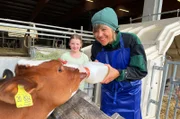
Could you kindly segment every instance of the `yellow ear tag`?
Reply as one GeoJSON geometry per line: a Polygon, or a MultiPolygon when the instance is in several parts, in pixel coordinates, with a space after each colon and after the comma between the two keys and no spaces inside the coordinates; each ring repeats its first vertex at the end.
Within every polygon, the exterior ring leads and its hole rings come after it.
{"type": "Polygon", "coordinates": [[[4,75],[3,78],[4,79],[8,76],[4,75]]]}
{"type": "Polygon", "coordinates": [[[19,108],[31,106],[33,105],[33,103],[31,95],[25,91],[24,86],[20,85],[18,85],[18,91],[16,95],[15,96],[16,107],[19,108]]]}

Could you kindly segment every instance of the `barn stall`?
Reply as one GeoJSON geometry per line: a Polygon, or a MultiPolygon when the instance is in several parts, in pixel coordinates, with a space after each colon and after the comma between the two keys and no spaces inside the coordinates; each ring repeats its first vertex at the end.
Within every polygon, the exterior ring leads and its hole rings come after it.
{"type": "MultiPolygon", "coordinates": [[[[147,22],[133,24],[121,25],[119,29],[123,32],[129,32],[137,34],[140,38],[147,54],[148,66],[149,75],[143,79],[143,84],[142,103],[141,105],[143,114],[143,118],[148,119],[157,119],[161,116],[162,118],[171,115],[170,119],[175,116],[179,116],[178,106],[177,97],[174,93],[174,87],[178,84],[177,80],[179,76],[178,75],[177,68],[179,64],[179,42],[177,42],[179,38],[180,31],[179,27],[180,25],[179,18],[172,18],[163,20],[147,22]],[[164,98],[165,83],[167,78],[171,78],[171,82],[170,93],[164,98]],[[174,107],[173,109],[178,112],[174,114],[174,110],[168,108],[171,102],[174,107]]],[[[29,29],[27,32],[26,30],[22,31],[18,30],[18,31],[3,29],[0,31],[19,33],[23,33],[25,37],[21,37],[20,39],[27,39],[24,46],[26,49],[20,48],[24,52],[22,56],[12,52],[19,48],[9,46],[13,55],[9,56],[1,55],[0,60],[1,65],[0,74],[6,68],[13,70],[18,60],[23,58],[30,59],[51,59],[59,57],[62,53],[66,51],[66,44],[68,39],[70,35],[74,33],[78,33],[83,36],[84,42],[90,44],[94,39],[92,33],[93,32],[74,29],[66,28],[26,22],[23,23],[27,25],[19,25],[18,22],[24,22],[22,21],[14,21],[8,20],[12,22],[7,24],[7,19],[5,22],[1,22],[0,26],[7,27],[19,28],[24,29],[29,29]],[[38,44],[38,39],[48,42],[43,42],[44,46],[38,44]],[[31,30],[35,30],[37,32],[31,32],[31,30]],[[34,35],[36,36],[36,38],[30,37],[34,35]],[[27,36],[24,34],[28,34],[27,36]]],[[[91,99],[95,103],[90,105],[89,105],[88,101],[84,101],[88,106],[100,105],[100,84],[96,85],[88,85],[87,92],[91,99]],[[93,96],[93,90],[95,93],[93,96]]],[[[81,49],[90,57],[90,53],[91,45],[85,47],[81,49]]],[[[63,112],[60,107],[56,113],[63,112]]],[[[10,38],[9,34],[7,37],[1,38],[3,39],[10,38]]],[[[76,109],[76,113],[81,115],[79,110],[79,113],[76,109]]],[[[1,48],[8,48],[8,46],[4,46],[1,48]]],[[[72,102],[67,102],[69,103],[64,105],[70,104],[72,102]]],[[[75,101],[72,105],[76,105],[75,101]]],[[[75,111],[73,108],[72,113],[75,111]]],[[[17,53],[21,53],[18,50],[17,53]]],[[[60,116],[56,118],[61,118],[60,116]]],[[[82,96],[78,96],[79,98],[82,96]]]]}

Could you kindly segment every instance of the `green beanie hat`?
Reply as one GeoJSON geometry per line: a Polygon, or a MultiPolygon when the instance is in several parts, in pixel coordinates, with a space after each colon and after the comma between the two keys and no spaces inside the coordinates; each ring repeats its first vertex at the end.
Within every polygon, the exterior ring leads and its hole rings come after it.
{"type": "Polygon", "coordinates": [[[114,30],[115,31],[117,31],[119,27],[118,24],[118,19],[117,15],[113,9],[108,7],[105,8],[94,14],[94,15],[91,20],[93,26],[96,24],[103,24],[108,26],[114,30]]]}

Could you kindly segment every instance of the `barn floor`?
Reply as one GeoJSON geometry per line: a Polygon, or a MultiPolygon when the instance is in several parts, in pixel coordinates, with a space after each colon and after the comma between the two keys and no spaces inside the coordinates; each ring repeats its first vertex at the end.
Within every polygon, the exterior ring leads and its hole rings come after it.
{"type": "MultiPolygon", "coordinates": [[[[164,96],[161,110],[160,119],[165,119],[165,115],[168,101],[168,96],[164,96]]],[[[168,119],[173,119],[174,111],[175,106],[176,102],[174,98],[172,98],[170,104],[169,112],[168,117],[168,119]]],[[[176,115],[176,119],[180,119],[180,111],[178,108],[176,115]]]]}

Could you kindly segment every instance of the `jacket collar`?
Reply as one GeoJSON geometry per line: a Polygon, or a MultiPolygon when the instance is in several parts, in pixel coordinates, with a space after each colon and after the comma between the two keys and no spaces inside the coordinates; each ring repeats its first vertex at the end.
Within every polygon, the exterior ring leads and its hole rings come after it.
{"type": "Polygon", "coordinates": [[[111,48],[115,48],[119,45],[121,33],[120,34],[120,30],[117,34],[116,40],[114,40],[112,44],[108,44],[105,46],[104,47],[108,49],[111,48]]]}

